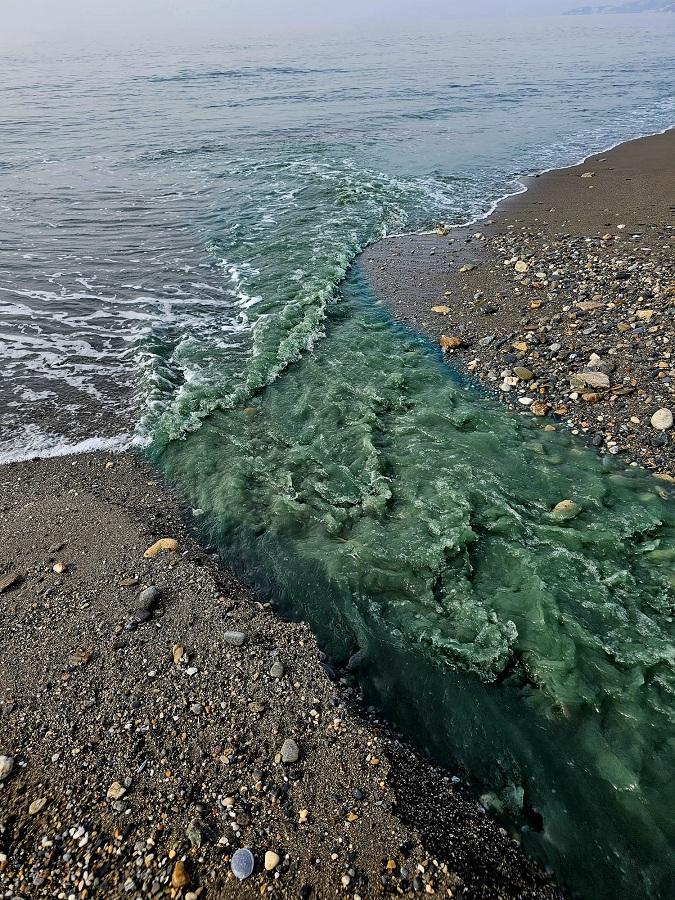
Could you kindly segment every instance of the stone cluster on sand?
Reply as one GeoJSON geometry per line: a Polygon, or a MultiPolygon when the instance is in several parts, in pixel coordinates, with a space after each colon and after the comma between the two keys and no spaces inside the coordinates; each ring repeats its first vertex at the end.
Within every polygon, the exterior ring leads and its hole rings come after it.
{"type": "Polygon", "coordinates": [[[564,235],[552,239],[526,225],[494,236],[481,245],[488,258],[484,266],[464,276],[464,284],[457,290],[453,316],[465,318],[463,363],[469,371],[505,396],[505,400],[528,406],[533,414],[564,422],[600,450],[663,473],[672,474],[672,409],[675,405],[675,274],[672,233],[669,229],[627,234],[620,230],[596,238],[564,235]],[[528,267],[518,270],[519,260],[528,267]],[[492,312],[484,314],[488,302],[492,312]]]}
{"type": "Polygon", "coordinates": [[[456,775],[437,770],[398,741],[374,715],[360,706],[349,676],[326,667],[307,626],[281,620],[270,607],[228,575],[190,536],[176,503],[145,466],[131,458],[96,454],[69,459],[43,460],[0,469],[0,523],[3,539],[0,575],[11,570],[16,576],[0,594],[0,890],[6,895],[65,898],[170,897],[362,898],[404,893],[440,896],[551,898],[560,896],[546,875],[523,856],[516,842],[493,822],[456,775]]]}

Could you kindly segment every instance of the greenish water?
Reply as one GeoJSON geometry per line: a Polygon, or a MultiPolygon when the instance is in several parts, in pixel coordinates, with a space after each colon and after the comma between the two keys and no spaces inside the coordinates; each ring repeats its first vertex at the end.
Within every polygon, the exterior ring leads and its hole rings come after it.
{"type": "Polygon", "coordinates": [[[586,897],[667,896],[674,842],[673,632],[675,513],[662,484],[636,471],[621,471],[568,439],[515,415],[456,379],[431,346],[390,323],[372,301],[357,271],[345,284],[341,301],[328,306],[325,340],[242,409],[216,410],[182,440],[166,440],[159,425],[151,452],[162,470],[203,514],[204,532],[222,548],[225,559],[290,613],[307,618],[335,663],[344,664],[357,649],[366,653],[357,674],[366,691],[409,734],[445,762],[461,762],[492,797],[492,805],[516,821],[534,823],[522,839],[586,897]],[[550,512],[561,499],[573,499],[582,510],[576,519],[558,523],[550,512]]]}

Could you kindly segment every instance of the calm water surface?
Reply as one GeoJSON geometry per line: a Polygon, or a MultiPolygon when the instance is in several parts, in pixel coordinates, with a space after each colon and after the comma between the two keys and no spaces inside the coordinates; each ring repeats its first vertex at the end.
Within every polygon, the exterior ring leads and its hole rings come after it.
{"type": "Polygon", "coordinates": [[[79,443],[125,445],[134,437],[189,500],[201,527],[242,575],[313,625],[337,665],[362,648],[361,684],[402,728],[450,765],[461,767],[527,845],[586,897],[667,897],[673,868],[675,785],[673,597],[675,524],[672,501],[653,479],[609,467],[564,437],[544,433],[458,382],[429,344],[390,323],[350,264],[361,247],[381,235],[480,217],[528,171],[568,163],[618,141],[672,125],[674,16],[458,23],[424,33],[335,34],[234,45],[69,51],[57,48],[0,56],[0,343],[1,459],[61,451],[79,443]],[[556,522],[549,510],[570,496],[583,510],[571,523],[556,522]]]}

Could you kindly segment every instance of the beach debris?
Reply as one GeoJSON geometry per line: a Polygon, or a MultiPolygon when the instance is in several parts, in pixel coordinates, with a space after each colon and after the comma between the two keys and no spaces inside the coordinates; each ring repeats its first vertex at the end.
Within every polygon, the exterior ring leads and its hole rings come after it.
{"type": "Polygon", "coordinates": [[[661,431],[665,431],[669,429],[673,426],[673,414],[671,410],[667,408],[660,408],[651,416],[651,424],[654,429],[661,431]]]}
{"type": "Polygon", "coordinates": [[[436,229],[436,234],[440,236],[446,236],[449,232],[449,231],[448,227],[443,224],[439,224],[436,229]]]}
{"type": "Polygon", "coordinates": [[[171,885],[175,890],[179,890],[189,885],[190,883],[190,878],[183,860],[178,860],[174,866],[171,879],[171,885]]]}
{"type": "Polygon", "coordinates": [[[463,346],[464,342],[462,338],[455,336],[442,335],[439,341],[440,345],[443,350],[456,349],[463,346]]]}
{"type": "Polygon", "coordinates": [[[239,848],[233,855],[231,861],[231,868],[232,872],[237,879],[242,881],[248,878],[253,872],[255,861],[253,854],[249,848],[239,848]]]}
{"type": "Polygon", "coordinates": [[[0,594],[14,586],[20,581],[22,577],[21,573],[14,571],[0,577],[0,594]]]}
{"type": "Polygon", "coordinates": [[[561,521],[569,520],[575,517],[580,513],[581,509],[574,501],[568,499],[559,502],[552,510],[552,515],[556,520],[561,521]]]}
{"type": "Polygon", "coordinates": [[[11,773],[13,769],[14,765],[14,758],[10,756],[6,755],[0,755],[0,781],[6,779],[11,773]]]}
{"type": "Polygon", "coordinates": [[[583,173],[582,173],[580,177],[586,179],[595,177],[596,173],[593,171],[588,171],[583,173]]]}
{"type": "Polygon", "coordinates": [[[446,315],[450,312],[450,307],[446,305],[438,305],[431,308],[434,313],[446,315]]]}
{"type": "Polygon", "coordinates": [[[478,267],[475,264],[471,263],[467,263],[460,267],[459,272],[462,273],[466,273],[474,270],[478,267]]]}
{"type": "Polygon", "coordinates": [[[181,644],[177,644],[172,646],[172,659],[174,664],[178,665],[184,660],[185,656],[185,649],[181,644]]]}
{"type": "Polygon", "coordinates": [[[178,542],[173,538],[161,538],[151,545],[144,553],[144,558],[152,558],[163,552],[175,552],[178,548],[178,542]]]}

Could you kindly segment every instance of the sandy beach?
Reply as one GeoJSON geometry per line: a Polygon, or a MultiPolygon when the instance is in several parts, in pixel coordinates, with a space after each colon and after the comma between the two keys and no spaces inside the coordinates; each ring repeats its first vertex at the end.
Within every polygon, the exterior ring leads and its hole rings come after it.
{"type": "Polygon", "coordinates": [[[670,480],[675,475],[672,435],[672,409],[675,403],[675,362],[673,355],[675,285],[673,207],[675,192],[675,130],[629,142],[610,151],[593,155],[580,165],[524,180],[528,191],[503,201],[488,221],[458,230],[440,226],[438,234],[392,238],[365,251],[360,262],[378,299],[391,310],[393,317],[445,346],[450,363],[515,408],[541,418],[542,427],[567,428],[603,452],[644,467],[670,480]]]}
{"type": "MultiPolygon", "coordinates": [[[[361,703],[348,671],[333,671],[305,624],[288,622],[220,566],[216,553],[195,540],[198,516],[184,508],[144,462],[132,454],[92,454],[14,463],[0,468],[0,511],[3,539],[0,560],[0,756],[0,884],[8,897],[195,897],[366,898],[405,893],[476,898],[552,898],[562,896],[549,875],[522,853],[515,838],[485,811],[461,772],[438,770],[361,703]]],[[[674,474],[670,425],[652,416],[673,406],[673,320],[672,191],[675,180],[675,131],[589,158],[583,165],[530,180],[527,192],[504,202],[489,221],[466,230],[386,240],[366,251],[361,263],[376,293],[398,320],[446,344],[451,363],[527,415],[540,415],[542,427],[571,428],[603,452],[646,467],[669,482],[674,474]]]]}

